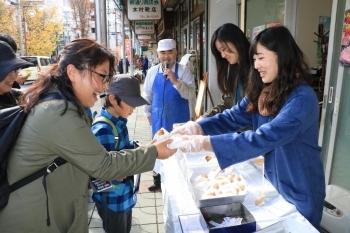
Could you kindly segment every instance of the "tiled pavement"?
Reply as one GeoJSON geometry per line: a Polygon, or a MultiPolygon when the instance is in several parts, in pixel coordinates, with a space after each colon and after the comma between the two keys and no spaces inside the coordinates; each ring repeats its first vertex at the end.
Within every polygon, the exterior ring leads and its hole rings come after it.
{"type": "MultiPolygon", "coordinates": [[[[141,175],[140,189],[139,191],[137,204],[132,210],[132,226],[131,233],[161,233],[165,232],[163,217],[163,206],[162,195],[160,191],[154,192],[149,192],[148,187],[153,183],[152,170],[141,175]]],[[[151,136],[149,124],[147,118],[144,116],[142,107],[137,107],[134,112],[128,119],[127,127],[128,125],[129,135],[131,140],[137,140],[142,144],[149,144],[151,136]]],[[[88,214],[89,220],[89,233],[105,233],[102,227],[102,223],[94,204],[90,197],[89,204],[89,210],[88,214]]],[[[92,110],[99,112],[100,108],[100,101],[98,101],[92,110]]],[[[141,90],[143,86],[141,85],[141,90]]]]}

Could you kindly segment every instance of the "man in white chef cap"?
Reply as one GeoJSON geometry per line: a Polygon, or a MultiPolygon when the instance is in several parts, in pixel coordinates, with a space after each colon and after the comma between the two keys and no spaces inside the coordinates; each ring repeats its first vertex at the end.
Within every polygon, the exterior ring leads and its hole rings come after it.
{"type": "MultiPolygon", "coordinates": [[[[143,96],[151,105],[144,105],[144,112],[148,119],[151,126],[152,139],[159,129],[164,128],[169,132],[172,131],[173,125],[175,123],[180,123],[189,121],[191,117],[190,114],[193,110],[190,103],[194,103],[196,98],[195,89],[195,82],[193,76],[188,68],[176,62],[177,53],[175,40],[171,39],[163,39],[158,42],[157,54],[160,61],[158,65],[152,67],[148,70],[144,85],[144,91],[143,96]]],[[[149,187],[150,192],[160,189],[159,161],[157,161],[154,170],[154,185],[149,187]]]]}

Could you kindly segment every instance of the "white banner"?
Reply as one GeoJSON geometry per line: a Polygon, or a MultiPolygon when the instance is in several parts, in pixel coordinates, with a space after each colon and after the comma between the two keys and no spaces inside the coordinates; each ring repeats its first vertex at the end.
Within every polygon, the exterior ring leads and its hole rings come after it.
{"type": "Polygon", "coordinates": [[[161,2],[158,0],[127,0],[128,4],[127,6],[128,12],[128,16],[129,20],[156,20],[161,19],[161,2]]]}
{"type": "Polygon", "coordinates": [[[150,35],[138,35],[137,38],[139,40],[151,40],[152,38],[152,36],[150,35]]]}

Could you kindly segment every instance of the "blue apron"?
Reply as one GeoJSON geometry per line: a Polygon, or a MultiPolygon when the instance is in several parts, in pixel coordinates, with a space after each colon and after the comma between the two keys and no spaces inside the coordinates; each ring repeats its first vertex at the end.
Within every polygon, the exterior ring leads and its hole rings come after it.
{"type": "MultiPolygon", "coordinates": [[[[177,90],[173,86],[172,82],[169,80],[167,80],[163,73],[159,73],[159,69],[155,79],[152,88],[153,95],[153,99],[151,105],[152,137],[153,138],[154,134],[162,127],[169,132],[172,130],[174,123],[180,123],[189,121],[190,119],[189,103],[187,99],[182,98],[177,90]]],[[[178,80],[178,65],[176,62],[175,71],[175,76],[178,80]]],[[[160,64],[159,68],[162,66],[160,64]]]]}

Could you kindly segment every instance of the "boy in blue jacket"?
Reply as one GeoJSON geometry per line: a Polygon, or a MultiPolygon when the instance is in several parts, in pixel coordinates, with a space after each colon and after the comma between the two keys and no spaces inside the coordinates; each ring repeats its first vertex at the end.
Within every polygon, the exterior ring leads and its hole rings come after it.
{"type": "MultiPolygon", "coordinates": [[[[140,85],[138,80],[132,77],[126,77],[122,78],[117,78],[109,87],[103,108],[101,109],[100,116],[96,118],[91,130],[107,151],[110,151],[134,148],[134,141],[130,141],[127,126],[127,118],[132,114],[134,109],[145,104],[149,104],[140,94],[140,85]]],[[[114,188],[112,192],[97,193],[93,193],[92,198],[96,204],[98,212],[103,222],[103,227],[106,232],[111,233],[115,232],[122,233],[129,233],[131,229],[132,215],[132,209],[135,205],[137,201],[136,191],[134,193],[134,181],[132,176],[112,181],[114,188]]]]}

